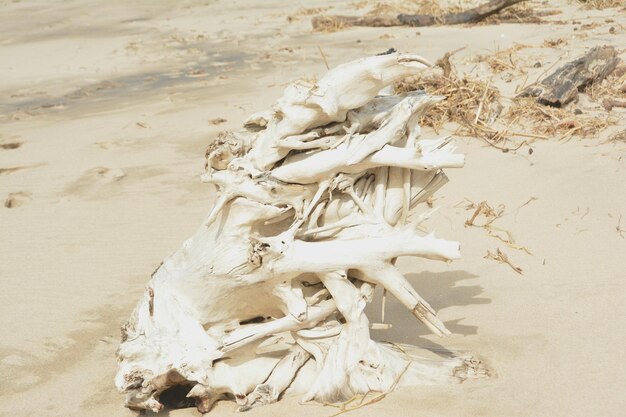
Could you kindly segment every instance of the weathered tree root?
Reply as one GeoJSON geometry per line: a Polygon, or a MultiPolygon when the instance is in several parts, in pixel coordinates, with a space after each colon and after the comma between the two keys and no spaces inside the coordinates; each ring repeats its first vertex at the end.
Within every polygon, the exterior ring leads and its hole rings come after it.
{"type": "Polygon", "coordinates": [[[371,392],[386,392],[399,385],[458,382],[471,377],[486,376],[485,368],[469,356],[436,361],[417,358],[412,347],[377,343],[370,339],[370,323],[364,312],[376,285],[381,285],[434,333],[442,337],[450,333],[431,306],[418,294],[394,265],[397,256],[413,256],[448,262],[460,256],[458,243],[420,234],[416,228],[431,212],[417,213],[427,198],[448,181],[441,168],[463,166],[464,156],[455,154],[450,138],[421,139],[418,120],[432,105],[443,98],[416,93],[399,96],[378,96],[379,91],[398,80],[427,68],[429,64],[420,56],[394,53],[359,60],[337,67],[315,84],[293,84],[270,112],[258,113],[246,121],[247,131],[222,134],[208,149],[205,181],[216,185],[220,195],[202,226],[154,272],[144,294],[122,329],[122,342],[118,350],[117,388],[126,395],[126,407],[139,410],[194,404],[200,412],[208,412],[217,400],[235,399],[241,411],[277,401],[296,382],[304,399],[335,403],[371,392]]]}

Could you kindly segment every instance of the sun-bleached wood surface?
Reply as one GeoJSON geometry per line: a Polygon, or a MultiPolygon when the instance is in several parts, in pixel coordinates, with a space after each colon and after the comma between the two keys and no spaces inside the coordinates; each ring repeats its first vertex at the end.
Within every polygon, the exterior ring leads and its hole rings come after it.
{"type": "Polygon", "coordinates": [[[418,121],[430,107],[444,98],[420,92],[393,95],[388,87],[399,80],[427,69],[431,65],[418,55],[393,53],[365,58],[336,67],[315,83],[297,82],[289,86],[270,111],[256,113],[244,122],[244,131],[222,133],[207,149],[206,172],[201,179],[216,186],[220,194],[199,230],[155,270],[145,292],[123,328],[116,385],[126,396],[126,406],[132,409],[160,411],[166,398],[177,397],[175,405],[195,404],[200,412],[208,412],[217,399],[234,399],[242,410],[276,401],[297,377],[305,401],[337,402],[374,391],[383,393],[399,385],[462,381],[467,377],[485,375],[485,369],[469,355],[435,361],[417,358],[410,347],[376,342],[369,337],[372,326],[383,327],[387,324],[371,323],[363,311],[378,284],[395,297],[432,332],[440,336],[450,334],[439,317],[394,265],[398,256],[412,256],[447,262],[460,257],[459,244],[424,233],[421,225],[432,212],[425,201],[448,180],[441,169],[463,167],[465,156],[456,154],[450,137],[422,138],[418,121]]]}

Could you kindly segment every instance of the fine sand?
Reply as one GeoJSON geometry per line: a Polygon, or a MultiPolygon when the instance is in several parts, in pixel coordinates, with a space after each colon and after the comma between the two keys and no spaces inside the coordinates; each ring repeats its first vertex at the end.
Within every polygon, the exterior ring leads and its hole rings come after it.
{"type": "MultiPolygon", "coordinates": [[[[131,416],[113,385],[119,329],[142,292],[152,270],[198,226],[210,208],[214,191],[199,182],[205,148],[219,130],[234,129],[252,112],[268,108],[291,79],[321,77],[326,69],[319,47],[330,66],[392,48],[417,53],[435,62],[444,52],[466,47],[453,58],[458,71],[495,84],[510,98],[524,77],[505,82],[473,58],[520,43],[531,45],[517,55],[543,66],[526,68],[531,82],[551,68],[578,56],[592,45],[611,44],[625,58],[626,13],[617,9],[587,11],[562,0],[542,7],[564,12],[549,18],[565,24],[513,24],[420,28],[354,28],[332,33],[314,33],[300,3],[270,1],[140,2],[134,6],[101,0],[65,1],[0,1],[0,174],[0,200],[12,207],[0,207],[0,416],[131,416]],[[543,48],[544,39],[566,39],[556,48],[543,48]],[[572,21],[599,25],[583,30],[572,21]]],[[[413,284],[438,312],[453,335],[443,340],[432,336],[395,300],[389,300],[386,315],[393,329],[375,334],[380,339],[478,355],[494,372],[494,377],[453,386],[403,388],[379,402],[348,414],[355,416],[623,416],[626,411],[624,347],[626,336],[626,142],[608,142],[611,133],[625,128],[625,109],[610,112],[617,123],[596,137],[535,141],[516,152],[503,153],[476,139],[460,138],[456,141],[467,157],[466,168],[447,171],[451,181],[437,195],[438,212],[427,224],[440,237],[461,241],[463,258],[449,265],[403,258],[401,265],[413,284]],[[504,215],[493,224],[512,233],[517,244],[530,252],[510,247],[481,228],[463,226],[472,211],[465,206],[485,200],[493,207],[504,204],[504,215]],[[521,276],[508,265],[483,257],[499,248],[523,271],[521,276]]],[[[278,403],[250,411],[249,416],[330,416],[338,410],[330,407],[298,404],[298,397],[287,397],[278,403]]],[[[222,401],[210,415],[233,415],[235,404],[222,401]]],[[[161,415],[196,416],[194,409],[164,411],[161,415]]],[[[584,113],[599,107],[583,97],[578,105],[584,113]]],[[[350,13],[350,2],[343,2],[328,13],[350,13]]],[[[372,315],[379,315],[379,304],[371,306],[372,315]]]]}

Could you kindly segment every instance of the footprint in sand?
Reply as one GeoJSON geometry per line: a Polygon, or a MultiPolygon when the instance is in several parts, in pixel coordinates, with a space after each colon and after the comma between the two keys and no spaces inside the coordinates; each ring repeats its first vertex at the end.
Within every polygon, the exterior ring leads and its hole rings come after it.
{"type": "Polygon", "coordinates": [[[19,148],[23,143],[21,142],[10,142],[6,143],[0,143],[0,149],[7,150],[11,150],[19,148]]]}
{"type": "MultiPolygon", "coordinates": [[[[0,150],[12,150],[17,149],[23,145],[23,142],[16,141],[4,142],[4,141],[0,143],[0,150]]],[[[0,175],[9,174],[26,168],[28,167],[11,167],[7,168],[0,168],[0,175]]],[[[0,133],[0,139],[2,136],[0,133]]]]}
{"type": "Polygon", "coordinates": [[[23,205],[28,203],[32,200],[32,196],[30,192],[25,192],[22,191],[18,192],[10,193],[5,200],[4,205],[7,208],[15,208],[23,205]]]}
{"type": "Polygon", "coordinates": [[[117,189],[114,184],[123,179],[127,175],[122,169],[112,169],[104,167],[97,167],[86,171],[78,180],[65,188],[63,195],[68,196],[79,196],[85,198],[92,198],[105,197],[115,193],[117,189]]]}

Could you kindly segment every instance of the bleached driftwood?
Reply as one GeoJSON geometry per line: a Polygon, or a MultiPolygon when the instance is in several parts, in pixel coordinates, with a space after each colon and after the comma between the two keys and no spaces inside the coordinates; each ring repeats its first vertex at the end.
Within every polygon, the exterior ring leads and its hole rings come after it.
{"type": "Polygon", "coordinates": [[[296,83],[287,89],[272,111],[255,114],[245,122],[246,131],[222,134],[209,148],[203,181],[217,185],[219,197],[200,229],[156,269],[142,298],[123,327],[116,384],[130,409],[159,411],[167,398],[179,396],[177,405],[192,399],[200,412],[208,412],[216,400],[233,398],[242,410],[276,401],[295,379],[306,400],[336,402],[373,391],[384,392],[399,384],[435,383],[460,381],[486,372],[472,357],[457,356],[438,363],[415,357],[413,348],[373,342],[370,337],[370,322],[363,311],[378,284],[395,297],[436,335],[450,334],[431,306],[417,293],[394,265],[397,256],[414,256],[448,262],[459,257],[459,243],[421,234],[416,228],[430,213],[418,213],[420,205],[447,181],[441,168],[463,166],[464,157],[455,153],[450,138],[420,139],[419,119],[429,107],[443,98],[420,93],[378,96],[379,92],[398,80],[428,68],[428,62],[416,55],[395,53],[358,60],[335,68],[315,84],[296,83]]]}

